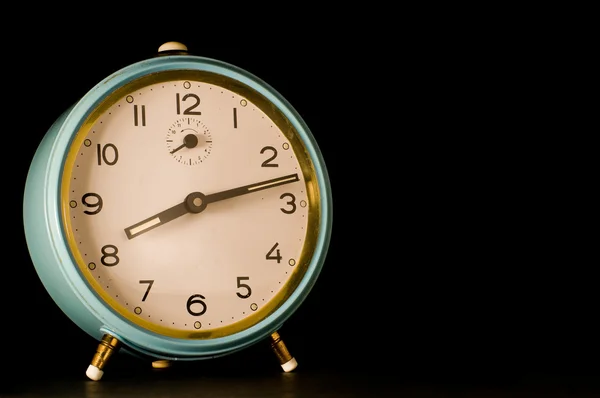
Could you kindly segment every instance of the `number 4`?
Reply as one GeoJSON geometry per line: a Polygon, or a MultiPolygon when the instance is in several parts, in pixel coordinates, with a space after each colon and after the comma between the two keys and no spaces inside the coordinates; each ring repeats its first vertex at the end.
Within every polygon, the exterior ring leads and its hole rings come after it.
{"type": "Polygon", "coordinates": [[[280,251],[281,250],[277,249],[278,245],[277,241],[275,244],[266,255],[266,259],[269,260],[276,260],[278,264],[279,263],[281,262],[282,256],[280,255],[280,251]],[[272,253],[276,253],[275,255],[272,253]]]}

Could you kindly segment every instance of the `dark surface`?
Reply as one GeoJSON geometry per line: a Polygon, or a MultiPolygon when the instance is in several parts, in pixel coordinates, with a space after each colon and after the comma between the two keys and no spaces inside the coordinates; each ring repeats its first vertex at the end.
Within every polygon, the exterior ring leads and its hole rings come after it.
{"type": "Polygon", "coordinates": [[[444,359],[434,355],[427,357],[423,355],[420,362],[413,357],[391,356],[387,358],[376,354],[370,357],[382,357],[376,362],[368,362],[367,356],[351,355],[333,357],[325,350],[318,356],[309,356],[289,341],[289,347],[300,363],[294,372],[286,373],[282,372],[268,346],[259,344],[241,352],[208,361],[174,363],[170,369],[153,369],[149,362],[135,358],[121,352],[112,357],[102,379],[97,382],[86,379],[87,360],[62,361],[58,358],[44,369],[42,361],[28,363],[16,373],[9,369],[3,376],[0,391],[0,397],[116,398],[121,397],[227,397],[231,398],[364,397],[471,397],[475,398],[528,397],[560,398],[565,397],[600,397],[600,382],[597,371],[575,363],[552,369],[533,363],[526,367],[520,366],[520,358],[502,363],[491,359],[471,365],[459,356],[444,359]]]}
{"type": "Polygon", "coordinates": [[[440,386],[419,384],[405,385],[397,385],[389,378],[369,378],[332,375],[279,374],[270,376],[254,377],[240,377],[233,379],[229,377],[201,377],[172,380],[156,379],[151,381],[131,382],[112,382],[96,383],[91,381],[53,382],[39,383],[22,388],[18,393],[9,393],[6,397],[106,398],[135,397],[217,397],[240,398],[261,398],[282,397],[287,398],[310,397],[320,398],[365,397],[426,397],[437,398],[455,396],[470,398],[502,398],[506,397],[523,398],[527,397],[538,398],[592,398],[598,396],[598,391],[583,391],[562,386],[554,387],[548,384],[507,387],[440,386]]]}
{"type": "Polygon", "coordinates": [[[390,31],[378,33],[346,18],[340,28],[311,21],[311,37],[301,30],[290,32],[288,46],[273,45],[272,32],[241,35],[238,41],[219,39],[204,25],[191,34],[176,31],[176,21],[167,20],[168,34],[157,33],[142,23],[109,35],[103,25],[73,26],[74,16],[66,24],[36,25],[39,33],[30,43],[7,39],[3,50],[6,74],[2,168],[4,175],[3,206],[6,216],[3,250],[5,260],[0,278],[2,363],[0,396],[45,397],[390,397],[599,397],[600,352],[598,316],[597,255],[588,252],[597,245],[575,222],[588,219],[569,168],[566,132],[557,140],[553,127],[539,128],[542,118],[522,122],[535,100],[525,101],[524,86],[514,83],[528,67],[522,57],[498,56],[499,46],[452,39],[458,27],[436,31],[427,18],[398,37],[398,21],[389,22],[390,31]],[[22,193],[31,157],[44,134],[57,117],[101,79],[128,64],[153,55],[161,43],[171,40],[181,40],[196,54],[225,60],[258,75],[283,94],[303,116],[321,148],[331,177],[334,204],[332,241],[322,274],[302,307],[283,325],[282,336],[300,364],[296,374],[282,374],[267,347],[258,346],[226,358],[162,372],[151,371],[148,364],[116,356],[100,384],[85,380],[85,371],[97,344],[67,319],[48,297],[30,262],[22,228],[22,193]],[[85,44],[73,45],[75,35],[85,44]]]}
{"type": "Polygon", "coordinates": [[[546,398],[590,398],[600,396],[600,383],[590,378],[580,376],[552,378],[548,376],[501,378],[501,372],[488,375],[487,380],[469,375],[456,376],[443,375],[427,378],[399,370],[384,369],[380,373],[354,369],[350,363],[336,370],[332,369],[309,370],[298,368],[293,372],[285,373],[274,367],[267,369],[252,369],[252,363],[245,363],[233,369],[215,369],[208,366],[188,366],[177,364],[170,368],[161,370],[151,369],[149,365],[121,373],[107,372],[102,380],[97,382],[87,380],[80,371],[77,375],[63,375],[39,379],[34,377],[12,384],[0,391],[0,397],[112,398],[129,397],[182,397],[268,398],[273,397],[289,398],[310,397],[318,398],[365,397],[429,397],[433,398],[450,397],[481,398],[519,397],[546,398]]]}

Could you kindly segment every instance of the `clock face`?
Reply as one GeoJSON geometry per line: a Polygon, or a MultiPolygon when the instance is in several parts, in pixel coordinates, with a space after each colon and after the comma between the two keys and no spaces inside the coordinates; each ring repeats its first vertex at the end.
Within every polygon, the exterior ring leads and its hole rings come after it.
{"type": "Polygon", "coordinates": [[[297,287],[310,262],[315,249],[320,215],[318,187],[313,164],[301,137],[282,112],[256,91],[227,77],[202,71],[164,71],[139,78],[111,93],[94,109],[73,138],[63,169],[61,196],[63,226],[73,258],[86,282],[111,309],[136,325],[159,334],[180,338],[203,339],[230,335],[254,325],[278,308],[297,287]]]}

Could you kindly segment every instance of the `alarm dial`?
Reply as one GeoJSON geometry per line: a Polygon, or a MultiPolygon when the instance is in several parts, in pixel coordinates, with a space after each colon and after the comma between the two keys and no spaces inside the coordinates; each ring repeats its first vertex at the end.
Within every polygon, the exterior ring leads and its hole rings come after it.
{"type": "Polygon", "coordinates": [[[166,139],[167,147],[169,152],[178,162],[189,165],[196,165],[204,161],[210,153],[212,148],[212,139],[210,131],[198,118],[186,116],[177,120],[169,127],[166,139]]]}
{"type": "Polygon", "coordinates": [[[229,335],[250,327],[274,311],[296,288],[307,268],[314,250],[319,221],[318,189],[312,163],[298,134],[282,113],[254,90],[229,78],[203,71],[165,71],[140,78],[113,92],[91,113],[74,137],[65,164],[62,182],[63,225],[73,257],[84,279],[104,302],[123,317],[143,328],[167,336],[202,339],[229,335]],[[164,211],[172,207],[183,211],[166,221],[164,211]],[[202,211],[191,211],[194,203],[203,205],[202,211]],[[195,201],[185,202],[193,192],[195,201]]]}

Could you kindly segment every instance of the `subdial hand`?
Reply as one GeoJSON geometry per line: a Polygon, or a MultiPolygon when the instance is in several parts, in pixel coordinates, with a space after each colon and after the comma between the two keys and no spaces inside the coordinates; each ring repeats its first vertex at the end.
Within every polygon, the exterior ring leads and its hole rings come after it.
{"type": "Polygon", "coordinates": [[[184,201],[128,227],[124,230],[128,238],[131,239],[184,215],[188,213],[199,213],[206,209],[208,204],[246,194],[294,182],[299,181],[298,173],[288,175],[223,191],[207,195],[200,192],[193,192],[187,195],[184,201]]]}
{"type": "Polygon", "coordinates": [[[198,137],[194,134],[188,134],[184,137],[183,142],[183,144],[178,147],[174,149],[170,152],[172,154],[178,151],[183,148],[193,148],[197,146],[198,142],[198,137]]]}

